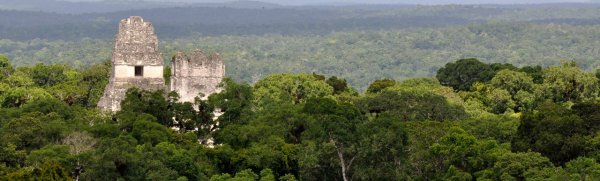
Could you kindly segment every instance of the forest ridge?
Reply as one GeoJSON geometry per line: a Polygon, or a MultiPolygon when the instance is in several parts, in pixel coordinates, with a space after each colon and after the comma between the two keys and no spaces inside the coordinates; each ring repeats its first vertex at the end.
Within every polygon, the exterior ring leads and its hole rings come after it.
{"type": "Polygon", "coordinates": [[[385,78],[399,80],[417,77],[433,77],[438,69],[448,62],[464,58],[475,57],[484,62],[508,63],[518,66],[540,65],[544,67],[560,64],[561,60],[573,60],[586,71],[594,71],[599,65],[595,57],[600,57],[598,36],[600,17],[597,13],[600,9],[596,4],[550,4],[546,5],[460,5],[430,6],[358,6],[302,8],[246,9],[204,7],[169,8],[75,15],[20,11],[0,11],[0,51],[10,57],[14,66],[33,65],[38,63],[53,64],[66,64],[78,70],[110,59],[117,21],[132,14],[144,16],[153,22],[160,40],[159,45],[165,60],[170,60],[177,51],[188,51],[199,49],[221,53],[228,68],[226,75],[237,81],[253,83],[273,73],[291,72],[298,73],[302,72],[344,77],[354,87],[363,92],[372,81],[385,78]]]}

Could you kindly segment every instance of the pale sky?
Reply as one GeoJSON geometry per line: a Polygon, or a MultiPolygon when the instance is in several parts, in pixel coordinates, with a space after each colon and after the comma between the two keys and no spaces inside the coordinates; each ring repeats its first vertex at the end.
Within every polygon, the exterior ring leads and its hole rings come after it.
{"type": "MultiPolygon", "coordinates": [[[[595,0],[257,0],[259,1],[279,4],[286,5],[299,5],[322,4],[342,3],[365,4],[524,4],[547,3],[572,2],[590,2],[595,0]]],[[[177,2],[196,2],[200,3],[215,2],[229,2],[233,0],[145,0],[148,1],[177,2]]],[[[67,0],[70,1],[103,1],[101,0],[67,0]]],[[[138,0],[129,0],[132,1],[140,1],[138,0]]]]}

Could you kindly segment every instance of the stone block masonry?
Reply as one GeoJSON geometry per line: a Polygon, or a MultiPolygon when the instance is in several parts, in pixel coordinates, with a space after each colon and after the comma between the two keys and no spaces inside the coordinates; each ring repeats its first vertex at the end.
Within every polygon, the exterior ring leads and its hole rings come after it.
{"type": "Polygon", "coordinates": [[[98,107],[104,110],[115,112],[121,109],[120,104],[123,99],[128,88],[135,87],[145,90],[154,91],[159,90],[170,91],[174,91],[180,94],[181,97],[180,102],[194,102],[194,98],[201,93],[205,97],[220,90],[216,88],[223,78],[225,68],[223,62],[218,54],[213,54],[208,56],[199,50],[192,52],[188,55],[180,52],[174,57],[171,82],[171,86],[166,86],[163,76],[164,62],[158,48],[158,39],[154,31],[152,23],[144,21],[140,16],[133,16],[129,18],[121,20],[119,24],[119,30],[115,38],[115,43],[112,56],[112,68],[107,86],[102,97],[98,103],[98,107]]]}
{"type": "Polygon", "coordinates": [[[172,70],[171,83],[170,87],[172,91],[176,91],[180,96],[180,101],[187,102],[194,102],[195,97],[202,94],[204,99],[212,93],[221,91],[217,89],[218,85],[224,77],[225,69],[223,62],[219,54],[206,55],[205,53],[199,50],[195,50],[187,55],[181,52],[174,56],[172,62],[172,70]]]}

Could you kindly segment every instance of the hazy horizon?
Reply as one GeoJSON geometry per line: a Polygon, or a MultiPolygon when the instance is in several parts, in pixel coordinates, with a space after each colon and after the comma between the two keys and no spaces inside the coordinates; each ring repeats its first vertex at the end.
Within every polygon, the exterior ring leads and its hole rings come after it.
{"type": "MultiPolygon", "coordinates": [[[[555,3],[576,3],[599,2],[595,0],[504,0],[500,1],[494,0],[250,0],[253,1],[257,1],[285,5],[311,5],[334,4],[422,4],[426,5],[445,4],[532,4],[555,3]]],[[[241,1],[239,0],[141,0],[141,1],[164,2],[173,2],[196,3],[223,3],[235,1],[241,1]]],[[[64,0],[62,1],[83,2],[92,2],[107,1],[105,0],[64,0]]],[[[140,1],[138,0],[107,0],[110,1],[140,1]]]]}

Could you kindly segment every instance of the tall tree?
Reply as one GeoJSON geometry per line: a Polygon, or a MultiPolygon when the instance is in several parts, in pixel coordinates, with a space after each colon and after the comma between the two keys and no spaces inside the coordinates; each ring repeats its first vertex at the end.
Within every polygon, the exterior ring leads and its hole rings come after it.
{"type": "Polygon", "coordinates": [[[1,54],[0,55],[0,80],[2,80],[7,77],[14,71],[14,67],[12,65],[10,61],[5,55],[1,54]]]}
{"type": "Polygon", "coordinates": [[[584,155],[586,146],[586,138],[589,133],[586,121],[579,116],[572,110],[563,107],[554,103],[546,102],[541,105],[533,111],[524,113],[521,119],[521,123],[518,129],[516,138],[512,141],[513,151],[525,151],[530,150],[538,152],[551,159],[552,162],[562,165],[570,160],[584,155]]]}
{"type": "Polygon", "coordinates": [[[310,124],[307,135],[310,140],[314,140],[320,147],[332,147],[337,159],[338,164],[341,170],[341,175],[344,181],[350,180],[354,162],[360,157],[359,144],[359,132],[358,127],[364,119],[356,107],[348,103],[340,103],[328,98],[314,98],[308,100],[303,110],[307,113],[313,115],[315,119],[310,124]]]}
{"type": "Polygon", "coordinates": [[[387,114],[379,116],[375,119],[359,125],[358,131],[359,136],[359,147],[360,155],[355,164],[354,174],[353,178],[361,180],[392,180],[404,177],[403,173],[401,169],[403,165],[407,164],[407,153],[408,135],[402,122],[398,117],[387,114]]]}
{"type": "Polygon", "coordinates": [[[543,74],[544,82],[542,88],[545,92],[548,98],[553,100],[556,102],[562,102],[571,101],[575,102],[595,100],[598,96],[598,79],[593,74],[584,72],[578,68],[574,62],[565,62],[560,66],[555,66],[545,69],[543,74]]]}
{"type": "Polygon", "coordinates": [[[253,91],[252,87],[247,84],[239,84],[232,80],[226,77],[219,86],[223,91],[209,96],[208,100],[210,104],[214,106],[216,111],[222,112],[218,119],[219,127],[224,127],[229,124],[236,123],[243,123],[247,121],[247,117],[251,116],[252,114],[254,104],[252,104],[253,96],[253,91]]]}
{"type": "Polygon", "coordinates": [[[62,140],[62,143],[68,146],[70,154],[75,155],[76,159],[74,168],[71,173],[74,178],[75,176],[75,180],[79,180],[80,175],[85,171],[87,165],[82,158],[85,157],[83,154],[93,151],[94,147],[98,143],[89,133],[85,132],[76,131],[71,133],[62,140]]]}
{"type": "Polygon", "coordinates": [[[255,101],[259,107],[263,104],[268,104],[265,102],[290,102],[294,104],[302,103],[311,98],[322,97],[333,95],[335,89],[324,80],[322,80],[310,74],[274,74],[258,81],[254,86],[254,95],[255,101]]]}
{"type": "Polygon", "coordinates": [[[387,79],[382,79],[380,80],[376,80],[371,83],[368,87],[367,89],[367,93],[378,93],[385,89],[385,88],[394,86],[397,82],[393,80],[387,79]]]}
{"type": "Polygon", "coordinates": [[[470,89],[472,85],[476,82],[486,82],[492,79],[495,74],[495,70],[489,65],[481,62],[476,59],[472,58],[470,59],[462,59],[455,62],[448,63],[442,68],[437,71],[436,77],[442,85],[453,87],[456,91],[465,91],[470,89]]]}
{"type": "Polygon", "coordinates": [[[144,113],[149,114],[155,117],[157,122],[165,126],[169,127],[173,126],[173,111],[172,106],[162,90],[153,91],[141,90],[135,87],[127,90],[124,100],[121,103],[121,110],[116,114],[138,113],[136,114],[144,113]]]}

